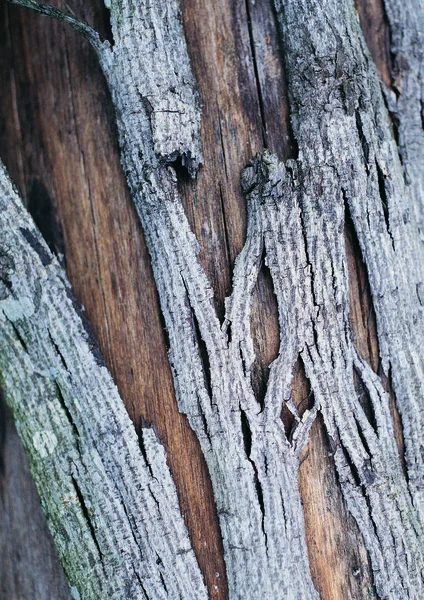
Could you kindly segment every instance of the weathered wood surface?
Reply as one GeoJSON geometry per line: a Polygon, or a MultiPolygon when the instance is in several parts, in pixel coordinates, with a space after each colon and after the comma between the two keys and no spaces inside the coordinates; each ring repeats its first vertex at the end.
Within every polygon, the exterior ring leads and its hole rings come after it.
{"type": "Polygon", "coordinates": [[[64,271],[50,251],[0,163],[0,196],[2,255],[0,278],[0,365],[5,398],[13,413],[56,546],[75,600],[106,598],[120,600],[127,598],[141,599],[175,597],[206,600],[207,594],[179,507],[175,486],[166,459],[165,451],[153,426],[143,426],[137,435],[117,389],[104,363],[91,330],[75,300],[64,271]]]}
{"type": "MultiPolygon", "coordinates": [[[[169,451],[169,458],[192,539],[212,597],[226,598],[225,578],[217,523],[209,484],[200,451],[184,419],[177,413],[148,262],[137,224],[123,185],[111,123],[110,104],[92,53],[78,37],[61,26],[9,8],[12,22],[2,21],[8,32],[2,57],[13,56],[10,71],[4,63],[10,82],[10,95],[4,95],[2,153],[26,197],[31,195],[33,206],[47,198],[41,183],[33,183],[35,173],[57,205],[59,220],[63,227],[68,273],[92,321],[102,349],[133,420],[139,425],[141,416],[156,421],[169,451]]],[[[222,315],[224,296],[229,294],[231,266],[244,243],[246,212],[239,185],[239,171],[264,142],[283,159],[291,154],[283,74],[273,13],[268,3],[218,2],[206,7],[187,0],[183,5],[183,17],[192,64],[203,102],[202,138],[205,163],[197,181],[181,183],[186,209],[202,249],[201,258],[214,288],[218,312],[222,315]]],[[[300,470],[300,487],[305,510],[306,532],[313,579],[323,598],[361,598],[374,593],[367,555],[354,521],[349,517],[339,490],[327,440],[319,419],[313,427],[300,470]]],[[[257,394],[263,393],[267,367],[278,351],[278,328],[270,278],[264,268],[257,285],[253,314],[256,345],[262,355],[255,366],[257,394]]],[[[356,251],[356,262],[351,254],[350,291],[355,330],[371,360],[375,360],[376,340],[366,301],[366,274],[356,251]]],[[[73,10],[97,27],[101,26],[102,10],[74,5],[73,10]]],[[[309,394],[300,364],[293,385],[293,398],[301,401],[309,394]]]]}

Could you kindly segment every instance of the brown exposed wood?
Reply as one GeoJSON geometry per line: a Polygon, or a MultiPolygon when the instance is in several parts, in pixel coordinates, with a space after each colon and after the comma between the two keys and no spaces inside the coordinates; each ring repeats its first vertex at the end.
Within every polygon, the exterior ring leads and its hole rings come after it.
{"type": "Polygon", "coordinates": [[[392,83],[390,68],[390,33],[384,9],[384,4],[383,0],[354,0],[359,17],[362,30],[369,49],[379,73],[381,79],[386,86],[390,88],[392,83]]]}
{"type": "MultiPolygon", "coordinates": [[[[0,153],[25,198],[35,207],[51,202],[63,232],[67,271],[80,302],[84,305],[107,363],[136,427],[142,419],[155,422],[166,447],[179,494],[181,506],[212,599],[224,600],[228,597],[219,529],[207,470],[197,442],[186,421],[177,411],[156,292],[143,236],[129,198],[120,165],[110,101],[94,54],[83,39],[64,25],[1,4],[0,69],[3,84],[0,108],[0,153]]],[[[214,288],[217,310],[222,316],[224,298],[230,293],[232,265],[244,242],[246,222],[245,202],[239,185],[240,170],[254,154],[265,146],[285,159],[297,153],[290,135],[288,101],[271,0],[216,0],[212,2],[182,1],[182,8],[189,53],[203,103],[202,139],[205,164],[194,182],[180,175],[180,187],[189,219],[201,246],[201,259],[214,288]]],[[[322,421],[318,419],[311,431],[310,440],[303,454],[299,479],[304,508],[312,575],[323,600],[375,598],[367,554],[355,523],[347,511],[338,487],[331,449],[322,421]]],[[[255,370],[255,389],[263,396],[268,367],[278,352],[279,334],[271,280],[264,268],[256,287],[252,326],[258,358],[255,370]]],[[[365,272],[348,231],[347,244],[350,280],[352,325],[359,351],[378,370],[378,349],[365,272]]],[[[27,597],[22,573],[43,578],[48,592],[43,598],[67,598],[48,535],[38,535],[40,553],[49,557],[43,573],[31,553],[25,554],[25,568],[15,570],[17,600],[27,597]]],[[[381,5],[375,0],[359,0],[358,8],[366,36],[384,82],[390,84],[386,45],[386,31],[381,5]]],[[[73,0],[69,8],[107,35],[107,18],[99,0],[73,0]]],[[[0,552],[10,558],[0,562],[0,578],[23,546],[22,536],[2,536],[0,552]]],[[[293,379],[293,397],[298,404],[309,397],[308,383],[299,361],[293,379]]],[[[3,512],[9,508],[4,495],[15,493],[9,478],[0,478],[0,495],[3,512]]],[[[22,462],[19,477],[28,482],[27,470],[22,462]]],[[[53,225],[53,245],[62,244],[53,225]]],[[[7,426],[5,433],[6,446],[13,435],[7,426]]],[[[10,600],[7,590],[0,588],[1,599],[10,600]]],[[[398,419],[396,430],[401,444],[401,427],[398,419]]],[[[43,527],[41,517],[34,517],[38,527],[43,527]]]]}

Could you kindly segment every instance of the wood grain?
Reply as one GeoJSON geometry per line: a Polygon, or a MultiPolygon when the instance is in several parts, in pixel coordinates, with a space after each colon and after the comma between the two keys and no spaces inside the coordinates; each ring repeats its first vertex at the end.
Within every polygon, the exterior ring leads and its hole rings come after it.
{"type": "MultiPolygon", "coordinates": [[[[221,541],[209,478],[199,446],[186,421],[177,411],[156,292],[143,236],[130,201],[120,166],[110,100],[94,54],[83,39],[65,26],[1,4],[0,69],[3,84],[0,109],[0,153],[25,198],[31,198],[32,208],[52,204],[62,231],[68,275],[94,329],[107,364],[136,426],[144,419],[156,423],[168,452],[168,460],[178,488],[181,507],[212,599],[226,600],[227,591],[221,541]]],[[[284,159],[296,154],[296,146],[291,138],[282,59],[278,45],[275,20],[270,0],[216,0],[212,3],[183,0],[182,8],[189,53],[203,103],[202,139],[205,163],[195,183],[180,176],[180,187],[189,219],[202,248],[201,259],[214,288],[217,309],[222,315],[224,298],[229,293],[232,265],[245,240],[246,212],[239,182],[241,168],[264,145],[284,159]]],[[[303,456],[299,479],[304,506],[312,575],[323,600],[358,599],[373,584],[367,554],[355,524],[343,503],[322,422],[318,419],[311,432],[311,438],[303,456]]],[[[258,396],[264,393],[269,365],[278,351],[279,338],[275,302],[269,275],[263,268],[256,290],[252,327],[258,355],[254,378],[258,396]]],[[[0,597],[5,600],[28,598],[29,581],[42,580],[49,591],[43,598],[66,596],[48,534],[39,535],[40,553],[50,557],[42,571],[33,556],[25,554],[25,568],[13,567],[17,583],[13,592],[0,588],[0,597]]],[[[374,321],[364,317],[367,284],[363,270],[350,269],[352,326],[376,368],[376,338],[374,321]]],[[[379,5],[372,0],[360,0],[361,25],[380,35],[366,35],[384,80],[385,76],[385,37],[379,5]]],[[[71,9],[108,36],[107,20],[100,1],[72,1],[71,9]]],[[[14,561],[14,553],[26,545],[20,536],[2,535],[0,552],[8,552],[9,562],[1,561],[0,578],[14,561]]],[[[293,383],[293,396],[299,404],[308,394],[308,383],[299,365],[293,383]]],[[[15,493],[8,478],[1,479],[0,493],[15,493]]],[[[52,244],[61,249],[60,237],[53,218],[52,244]]],[[[354,243],[347,246],[351,264],[358,260],[354,243]]],[[[28,473],[22,464],[22,481],[28,481],[28,473]]],[[[2,453],[6,465],[11,455],[2,453]]],[[[10,506],[2,500],[3,512],[10,506]]],[[[12,435],[6,428],[5,441],[12,435]]],[[[22,527],[15,519],[13,527],[22,527]]]]}

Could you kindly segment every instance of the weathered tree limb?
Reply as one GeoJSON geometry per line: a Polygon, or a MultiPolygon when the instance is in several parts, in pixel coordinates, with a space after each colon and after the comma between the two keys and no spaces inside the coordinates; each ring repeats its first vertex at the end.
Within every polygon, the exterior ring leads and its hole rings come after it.
{"type": "Polygon", "coordinates": [[[248,241],[236,268],[233,297],[229,304],[225,325],[222,330],[213,306],[213,292],[199,261],[197,243],[191,231],[178,194],[176,176],[169,164],[179,158],[193,175],[201,160],[199,126],[200,116],[181,26],[178,3],[174,1],[142,5],[126,2],[110,4],[114,44],[112,48],[96,46],[115,106],[123,164],[135,205],[145,232],[170,340],[170,358],[180,410],[186,414],[201,443],[210,472],[221,526],[231,597],[255,599],[265,594],[277,598],[317,598],[309,572],[302,511],[297,482],[298,457],[315,412],[305,414],[291,443],[286,438],[280,417],[281,397],[290,398],[291,375],[297,356],[291,356],[287,372],[276,376],[267,410],[263,410],[253,395],[250,370],[253,362],[249,324],[252,293],[260,263],[262,242],[248,241]],[[205,342],[209,365],[202,363],[201,337],[205,342]]]}
{"type": "MultiPolygon", "coordinates": [[[[298,458],[285,439],[278,409],[270,412],[268,419],[258,416],[260,407],[254,398],[250,382],[250,363],[244,366],[243,331],[249,321],[248,307],[251,300],[251,288],[242,311],[235,307],[232,328],[233,341],[229,343],[226,331],[222,331],[213,306],[213,292],[198,259],[198,247],[182,208],[173,171],[162,163],[180,155],[191,170],[200,161],[199,136],[199,119],[194,96],[190,97],[179,85],[180,81],[190,81],[188,60],[180,47],[173,51],[172,45],[144,49],[146,37],[139,41],[140,32],[126,22],[127,4],[111,11],[115,58],[107,65],[106,72],[115,106],[122,151],[122,160],[136,207],[145,231],[170,342],[170,362],[173,369],[178,402],[200,440],[210,472],[220,522],[231,598],[256,598],[263,594],[278,598],[312,598],[315,594],[309,574],[302,513],[296,480],[298,458]],[[140,102],[140,81],[153,65],[160,65],[163,80],[152,71],[152,85],[164,81],[163,87],[155,87],[152,107],[148,88],[140,102]],[[169,124],[161,121],[162,106],[174,101],[176,93],[183,113],[171,113],[169,124]],[[202,362],[200,337],[205,341],[208,365],[202,362]],[[166,136],[168,146],[164,152],[156,139],[166,136]],[[186,140],[181,140],[181,117],[184,121],[186,140]],[[264,434],[266,425],[273,431],[268,440],[264,434]],[[121,44],[124,38],[132,50],[132,54],[121,44]],[[291,579],[286,577],[291,564],[291,579]]],[[[248,256],[246,268],[242,268],[235,287],[254,284],[261,252],[248,242],[245,252],[248,256]]],[[[172,31],[180,27],[177,3],[168,3],[162,30],[172,31]]],[[[150,30],[155,28],[157,13],[163,13],[165,4],[157,3],[155,10],[144,6],[144,15],[150,30]]],[[[172,40],[183,39],[181,28],[172,40]]]]}
{"type": "Polygon", "coordinates": [[[75,307],[70,287],[62,270],[37,231],[1,164],[0,179],[0,233],[2,241],[0,283],[0,345],[2,386],[13,412],[52,533],[74,597],[87,599],[114,598],[164,598],[173,597],[206,599],[207,595],[179,509],[175,488],[166,462],[164,450],[152,428],[144,428],[139,441],[115,386],[81,317],[75,307]]]}
{"type": "MultiPolygon", "coordinates": [[[[307,47],[302,27],[290,29],[294,46],[287,48],[287,61],[298,55],[296,35],[301,42],[306,65],[311,50],[324,59],[317,69],[330,71],[321,90],[323,105],[316,101],[317,91],[324,81],[318,77],[310,89],[312,111],[293,122],[304,162],[301,184],[310,189],[310,199],[302,203],[306,239],[315,237],[316,255],[305,244],[313,275],[312,306],[307,322],[314,323],[316,340],[303,339],[299,319],[293,321],[292,328],[297,328],[298,349],[312,348],[304,363],[336,449],[335,457],[351,512],[355,515],[371,555],[378,592],[384,597],[394,593],[418,597],[422,588],[421,526],[418,522],[420,479],[419,441],[422,424],[416,409],[422,395],[419,375],[402,365],[400,355],[408,345],[411,331],[420,345],[420,334],[416,326],[421,315],[418,303],[410,298],[420,251],[414,239],[414,221],[403,221],[401,199],[408,197],[375,72],[368,60],[352,5],[346,3],[332,26],[308,19],[315,6],[304,7],[309,37],[317,36],[316,47],[307,47]],[[381,385],[355,353],[346,335],[348,306],[343,244],[333,234],[343,228],[345,204],[350,208],[369,270],[380,330],[386,331],[386,338],[379,337],[383,366],[388,372],[389,345],[394,384],[403,421],[409,471],[409,492],[402,473],[391,423],[388,400],[381,385]],[[353,384],[354,368],[367,389],[374,412],[376,433],[361,409],[353,384]],[[368,202],[377,200],[377,206],[366,206],[371,223],[359,232],[356,204],[351,204],[361,190],[368,202]],[[309,155],[304,150],[300,132],[316,132],[316,122],[325,126],[328,114],[328,138],[315,140],[309,155]],[[390,216],[388,232],[380,196],[381,178],[391,179],[383,186],[390,216]],[[389,290],[401,290],[394,302],[387,294],[391,280],[380,276],[388,268],[396,279],[389,290]],[[326,244],[320,244],[310,226],[320,221],[326,244]],[[398,225],[399,230],[397,255],[391,247],[398,225]],[[337,157],[336,171],[326,155],[330,151],[337,157]],[[345,129],[340,134],[340,122],[333,117],[339,109],[345,129]],[[340,397],[341,409],[331,399],[336,390],[340,397]],[[396,382],[396,377],[403,380],[403,397],[396,382]],[[392,527],[387,533],[387,515],[391,515],[392,527]],[[323,375],[334,362],[334,373],[323,375]],[[321,193],[325,198],[311,202],[313,197],[321,193]],[[349,146],[354,139],[359,141],[352,150],[349,146]],[[394,307],[402,307],[401,319],[394,307]],[[350,43],[342,43],[346,32],[350,43]]],[[[245,380],[252,363],[248,333],[249,311],[245,302],[238,318],[228,314],[226,324],[231,324],[231,341],[222,338],[212,304],[211,289],[196,258],[196,246],[168,177],[151,178],[148,196],[140,197],[138,190],[142,169],[138,163],[131,131],[122,126],[129,144],[123,147],[124,166],[129,164],[129,182],[146,234],[170,338],[170,357],[182,410],[188,414],[204,448],[214,486],[229,571],[230,587],[234,593],[249,593],[239,575],[242,571],[231,538],[241,534],[226,515],[227,507],[219,498],[237,485],[222,474],[222,422],[233,427],[226,450],[227,463],[235,447],[241,446],[243,431],[231,415],[222,418],[223,407],[233,400],[232,412],[244,411],[251,438],[248,454],[260,486],[257,504],[262,504],[267,559],[261,565],[261,573],[269,573],[258,589],[284,589],[273,570],[272,553],[274,534],[281,537],[276,518],[268,508],[277,506],[275,484],[260,468],[265,462],[264,436],[259,433],[264,424],[271,426],[255,404],[245,380]],[[196,323],[192,324],[193,347],[181,348],[180,339],[192,312],[196,323]],[[233,386],[240,368],[235,352],[223,361],[227,347],[241,351],[240,398],[233,386]],[[198,332],[205,343],[209,364],[195,366],[201,357],[198,332]],[[206,424],[195,422],[199,401],[206,424]],[[154,186],[166,191],[161,200],[155,199],[154,186]],[[219,447],[210,450],[215,433],[219,431],[219,447]],[[217,475],[225,479],[223,487],[217,475]],[[207,391],[212,399],[209,407],[207,391]]],[[[290,89],[304,105],[305,82],[296,63],[297,78],[290,89]]],[[[249,467],[239,467],[239,450],[227,474],[245,471],[244,489],[249,491],[249,467]]],[[[281,373],[291,373],[295,360],[290,356],[280,362],[281,373]]],[[[240,279],[254,276],[254,253],[240,279]]],[[[265,406],[276,421],[277,410],[271,411],[273,376],[265,406]]],[[[274,398],[290,399],[286,389],[277,387],[274,398]]],[[[244,511],[237,492],[231,510],[244,511]]],[[[112,94],[126,85],[111,83],[112,94]]],[[[290,23],[303,18],[297,11],[290,23]]],[[[237,297],[237,267],[234,288],[237,297]]],[[[276,245],[273,254],[282,250],[276,245]]],[[[247,495],[255,499],[254,490],[247,495]]]]}
{"type": "MultiPolygon", "coordinates": [[[[306,322],[314,324],[316,339],[304,338],[299,319],[292,320],[299,351],[311,347],[303,361],[335,446],[335,455],[346,498],[366,540],[376,576],[377,589],[383,597],[395,594],[419,597],[422,590],[422,526],[419,522],[422,482],[420,441],[422,432],[422,312],[416,293],[422,283],[421,250],[415,239],[416,221],[408,212],[409,191],[406,187],[374,67],[370,63],[352,4],[347,2],[336,10],[331,2],[322,7],[309,2],[276,6],[282,22],[293,108],[293,129],[300,147],[299,182],[310,192],[303,195],[302,206],[306,262],[312,269],[312,308],[306,322]],[[404,428],[409,484],[404,480],[394,438],[387,397],[381,384],[352,348],[348,332],[348,310],[344,246],[334,232],[342,231],[346,209],[351,212],[368,269],[376,309],[383,368],[391,373],[404,428]],[[369,423],[356,395],[353,382],[354,370],[362,380],[373,408],[375,423],[369,423]],[[336,389],[340,406],[334,404],[336,389]],[[387,530],[387,515],[393,526],[387,530]],[[331,363],[334,370],[325,377],[331,363]],[[334,14],[330,25],[326,16],[334,14]],[[311,68],[311,55],[316,61],[311,68]]],[[[126,129],[129,149],[123,145],[123,163],[131,166],[129,181],[147,237],[170,338],[170,358],[175,371],[181,407],[191,417],[191,423],[203,443],[215,489],[230,576],[230,586],[248,593],[237,579],[239,565],[233,569],[234,544],[227,541],[237,532],[226,522],[220,502],[219,462],[223,447],[208,451],[221,415],[213,418],[213,410],[222,411],[229,398],[238,399],[237,389],[230,391],[239,369],[234,348],[241,352],[240,398],[231,411],[245,413],[252,441],[248,453],[260,485],[258,503],[264,502],[264,530],[272,580],[272,536],[279,529],[273,514],[267,527],[270,506],[277,506],[274,485],[259,468],[265,464],[263,435],[256,434],[258,411],[246,381],[252,364],[248,302],[241,305],[240,315],[228,313],[225,326],[231,325],[231,341],[222,339],[212,307],[211,289],[196,258],[195,244],[173,189],[160,175],[159,186],[169,193],[161,200],[139,196],[137,188],[141,179],[130,131],[126,129]],[[180,340],[190,315],[187,298],[205,346],[209,364],[203,364],[204,377],[210,380],[211,411],[202,378],[196,368],[196,323],[192,323],[193,347],[181,348],[180,340]],[[199,399],[207,426],[195,422],[196,395],[199,399]],[[191,408],[186,406],[196,381],[191,408]],[[234,352],[224,361],[227,346],[234,352]],[[133,172],[138,172],[137,181],[131,181],[133,172]]],[[[249,237],[245,252],[253,244],[253,260],[247,256],[241,279],[255,276],[254,263],[260,245],[249,237]]],[[[292,355],[280,361],[279,374],[290,374],[294,363],[292,355]]],[[[277,410],[272,411],[273,375],[265,405],[276,422],[277,410]]],[[[235,439],[242,446],[236,422],[226,457],[230,458],[235,439]]],[[[275,388],[274,399],[290,399],[285,387],[275,388]]],[[[273,247],[273,256],[281,252],[281,244],[273,247]]],[[[237,298],[237,267],[233,292],[237,298]]],[[[231,413],[223,423],[235,422],[231,413]]],[[[277,297],[281,305],[284,290],[277,297]]],[[[284,321],[279,317],[282,336],[284,321]]]]}

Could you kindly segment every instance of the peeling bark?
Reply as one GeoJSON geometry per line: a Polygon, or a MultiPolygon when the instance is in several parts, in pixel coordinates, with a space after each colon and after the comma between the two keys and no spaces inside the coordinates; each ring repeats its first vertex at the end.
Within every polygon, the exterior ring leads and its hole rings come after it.
{"type": "Polygon", "coordinates": [[[414,195],[406,184],[397,146],[393,136],[375,68],[371,62],[352,5],[348,2],[324,4],[306,0],[302,2],[275,2],[281,28],[294,134],[299,146],[296,177],[302,192],[301,207],[306,246],[313,275],[310,302],[315,311],[310,314],[316,330],[316,341],[304,356],[305,368],[335,447],[335,457],[342,488],[366,542],[375,575],[377,591],[382,598],[401,597],[419,598],[423,592],[422,519],[422,491],[423,373],[422,306],[417,295],[422,283],[423,252],[417,236],[418,225],[414,210],[414,195]],[[376,315],[382,367],[387,374],[390,370],[404,432],[408,481],[404,478],[396,449],[388,402],[381,382],[353,348],[347,316],[348,312],[345,254],[343,233],[345,204],[352,218],[367,268],[376,315]],[[352,377],[353,368],[363,382],[374,411],[375,426],[369,422],[356,397],[352,377]]]}
{"type": "MultiPolygon", "coordinates": [[[[249,192],[249,200],[260,206],[263,234],[267,253],[267,263],[270,269],[279,305],[280,325],[284,347],[301,354],[317,406],[322,414],[331,441],[340,484],[349,508],[357,521],[371,558],[377,590],[381,598],[404,597],[419,598],[422,587],[421,571],[423,558],[420,550],[423,532],[403,474],[390,418],[389,399],[378,377],[359,355],[354,345],[348,321],[349,305],[343,235],[334,236],[334,231],[343,232],[344,222],[343,196],[339,187],[339,203],[337,203],[337,184],[329,178],[323,180],[323,173],[303,170],[301,153],[299,161],[288,161],[285,168],[274,156],[266,154],[257,158],[244,172],[244,186],[249,192]],[[361,379],[371,404],[373,416],[371,423],[361,404],[354,387],[354,372],[361,379]],[[317,211],[318,197],[316,187],[324,182],[327,186],[320,215],[317,211]],[[330,193],[334,200],[330,206],[330,193]]],[[[280,352],[278,372],[285,372],[290,361],[280,352]]]]}
{"type": "MultiPolygon", "coordinates": [[[[298,482],[299,456],[317,411],[321,412],[330,438],[342,492],[366,542],[380,598],[419,599],[423,594],[422,453],[423,412],[422,265],[422,249],[417,238],[419,186],[408,188],[374,66],[370,60],[351,1],[318,3],[314,0],[275,1],[287,67],[293,130],[299,149],[299,158],[284,165],[268,152],[258,156],[246,167],[241,181],[248,200],[248,227],[246,243],[234,266],[233,291],[227,301],[223,324],[215,312],[212,289],[198,258],[199,248],[183,210],[172,162],[181,161],[193,177],[200,162],[199,106],[187,56],[177,2],[136,3],[111,0],[111,18],[114,43],[112,47],[92,35],[115,105],[123,165],[149,248],[170,344],[169,354],[179,406],[199,438],[209,468],[221,526],[231,598],[318,598],[309,571],[298,482]],[[368,271],[376,313],[382,368],[391,375],[404,430],[408,480],[404,477],[393,430],[388,397],[380,379],[356,350],[350,326],[344,231],[346,210],[351,216],[368,271]],[[272,365],[264,400],[255,397],[252,376],[255,354],[249,323],[253,292],[263,256],[272,276],[279,315],[280,353],[272,365]],[[300,355],[311,386],[316,404],[301,415],[291,398],[292,374],[300,355]],[[363,409],[354,380],[359,378],[371,406],[371,416],[363,409]],[[293,415],[294,426],[286,433],[281,417],[282,407],[293,415]]],[[[31,0],[17,2],[50,14],[31,0]]]]}
{"type": "MultiPolygon", "coordinates": [[[[153,49],[153,54],[128,52],[122,41],[125,37],[140,45],[138,30],[118,23],[118,9],[112,7],[112,26],[115,42],[112,59],[105,70],[116,109],[123,163],[136,207],[146,235],[170,343],[169,355],[179,404],[199,438],[209,468],[220,522],[231,598],[257,598],[264,594],[276,598],[311,598],[316,596],[310,577],[304,535],[303,518],[297,484],[297,455],[301,446],[301,435],[297,446],[286,442],[280,416],[281,404],[276,391],[272,408],[262,414],[253,394],[250,379],[251,359],[249,323],[252,289],[256,280],[261,254],[261,241],[256,235],[250,236],[234,277],[234,294],[227,311],[226,322],[222,330],[213,306],[213,291],[198,260],[199,248],[186,219],[178,193],[174,171],[167,165],[178,153],[192,172],[201,159],[199,144],[199,112],[195,95],[189,96],[180,87],[181,80],[190,81],[187,54],[180,49],[165,48],[167,58],[162,60],[162,46],[153,49]],[[135,72],[142,79],[152,64],[164,64],[168,75],[164,79],[184,105],[186,140],[181,140],[180,121],[167,130],[168,142],[166,156],[157,148],[157,122],[154,108],[139,97],[140,84],[135,72]],[[227,333],[231,326],[231,343],[227,333]],[[291,579],[286,578],[290,568],[291,579]]],[[[167,10],[173,20],[161,25],[166,30],[178,29],[179,35],[171,39],[183,39],[176,4],[167,2],[167,10]]],[[[169,90],[165,87],[156,90],[158,107],[167,101],[169,90]]],[[[311,420],[306,418],[299,430],[306,430],[311,420]]],[[[290,377],[286,377],[286,394],[290,394],[290,377]]],[[[126,8],[120,5],[120,13],[125,23],[126,8]]],[[[151,8],[147,13],[147,21],[155,22],[150,16],[151,8]]],[[[162,13],[161,3],[157,3],[155,9],[162,13]]]]}
{"type": "MultiPolygon", "coordinates": [[[[135,205],[146,235],[170,343],[169,354],[180,410],[186,414],[200,441],[209,469],[220,522],[231,597],[255,599],[264,595],[276,598],[318,598],[310,577],[304,531],[303,516],[297,482],[298,459],[315,411],[305,412],[290,443],[286,438],[280,416],[283,398],[290,399],[291,377],[298,355],[293,355],[287,371],[276,373],[263,411],[253,394],[251,372],[254,359],[250,327],[250,313],[253,289],[259,271],[263,243],[253,216],[246,246],[235,267],[233,296],[228,300],[224,326],[219,323],[213,304],[213,292],[198,258],[199,247],[191,231],[178,194],[175,172],[170,164],[179,158],[193,176],[201,160],[199,127],[200,115],[181,25],[178,3],[174,1],[134,6],[131,2],[111,2],[111,17],[114,45],[94,43],[109,85],[116,112],[123,165],[135,205]]],[[[47,14],[50,10],[30,2],[22,2],[47,14]]]]}
{"type": "Polygon", "coordinates": [[[74,598],[158,599],[171,597],[205,599],[207,595],[179,508],[175,487],[167,465],[164,450],[153,429],[145,427],[141,433],[143,452],[118,392],[103,362],[90,332],[75,304],[70,287],[62,270],[38,232],[1,164],[0,179],[0,234],[2,241],[0,260],[0,330],[1,382],[25,447],[34,479],[74,598]]]}

